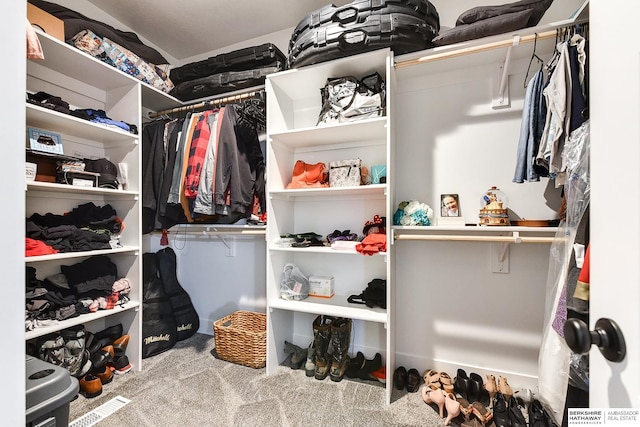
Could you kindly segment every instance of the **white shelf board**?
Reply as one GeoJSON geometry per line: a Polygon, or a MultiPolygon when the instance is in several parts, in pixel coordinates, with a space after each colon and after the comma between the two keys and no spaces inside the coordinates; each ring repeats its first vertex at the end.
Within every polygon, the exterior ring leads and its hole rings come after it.
{"type": "Polygon", "coordinates": [[[115,143],[126,145],[127,144],[134,144],[140,136],[118,128],[110,127],[97,123],[75,117],[71,115],[59,112],[29,103],[26,103],[26,120],[29,127],[41,128],[47,130],[55,130],[55,132],[74,136],[92,141],[106,143],[111,145],[115,143]]]}
{"type": "Polygon", "coordinates": [[[72,318],[61,321],[57,321],[53,324],[36,328],[25,332],[25,339],[28,340],[43,336],[50,333],[55,332],[74,326],[87,323],[99,319],[114,315],[117,310],[121,312],[129,310],[136,309],[140,306],[140,302],[131,301],[121,306],[117,306],[112,309],[105,310],[101,309],[96,312],[83,314],[72,318]]]}
{"type": "Polygon", "coordinates": [[[374,255],[364,255],[356,251],[338,250],[325,246],[294,247],[286,247],[270,246],[268,250],[275,252],[303,253],[311,253],[328,254],[346,256],[351,256],[355,255],[360,256],[385,256],[388,254],[385,252],[380,252],[374,255]]]}
{"type": "Polygon", "coordinates": [[[332,146],[340,143],[359,142],[363,145],[383,144],[386,137],[387,117],[383,116],[349,123],[342,123],[333,125],[314,127],[310,127],[281,132],[273,133],[268,136],[272,142],[294,149],[306,147],[323,147],[332,146]]]}
{"type": "Polygon", "coordinates": [[[300,301],[290,301],[278,298],[269,301],[269,309],[276,309],[325,315],[350,318],[356,320],[361,320],[385,324],[387,323],[387,311],[381,308],[369,308],[363,305],[348,303],[346,295],[335,295],[331,298],[309,297],[300,301]]]}
{"type": "Polygon", "coordinates": [[[139,192],[135,191],[121,190],[96,187],[83,187],[56,183],[37,181],[26,182],[26,187],[27,191],[44,192],[41,196],[46,197],[48,192],[49,193],[88,194],[99,195],[113,197],[134,198],[139,197],[139,192]]]}
{"type": "Polygon", "coordinates": [[[124,247],[113,249],[95,250],[91,251],[73,252],[60,253],[54,254],[35,256],[25,257],[25,262],[28,263],[57,260],[81,258],[99,255],[104,255],[121,254],[132,253],[133,255],[137,255],[140,248],[136,246],[122,246],[124,247]]]}
{"type": "Polygon", "coordinates": [[[337,196],[342,197],[362,195],[377,195],[384,196],[387,190],[387,184],[372,184],[370,185],[366,185],[350,187],[330,187],[318,188],[270,190],[268,193],[269,197],[280,199],[291,199],[299,197],[333,197],[337,196]]]}

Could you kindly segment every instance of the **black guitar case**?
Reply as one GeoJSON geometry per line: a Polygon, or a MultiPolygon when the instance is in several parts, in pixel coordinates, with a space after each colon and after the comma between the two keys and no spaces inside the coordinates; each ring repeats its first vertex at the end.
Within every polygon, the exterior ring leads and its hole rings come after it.
{"type": "Polygon", "coordinates": [[[156,261],[158,266],[159,274],[161,280],[166,294],[170,300],[176,325],[177,341],[180,341],[189,338],[197,332],[199,328],[199,317],[194,307],[191,299],[189,295],[180,284],[177,278],[176,271],[177,262],[175,253],[172,248],[167,247],[156,252],[156,261]]]}
{"type": "Polygon", "coordinates": [[[151,357],[172,348],[177,341],[177,328],[170,299],[165,292],[163,283],[160,278],[155,253],[143,253],[143,287],[142,358],[151,357]]]}

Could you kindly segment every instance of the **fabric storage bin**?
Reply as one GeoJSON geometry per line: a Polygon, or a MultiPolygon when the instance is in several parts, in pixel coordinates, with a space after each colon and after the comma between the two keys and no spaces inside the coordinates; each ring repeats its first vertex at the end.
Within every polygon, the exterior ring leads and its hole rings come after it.
{"type": "Polygon", "coordinates": [[[266,366],[266,314],[240,310],[213,322],[215,345],[215,349],[217,354],[220,359],[230,362],[254,368],[262,368],[266,366]]]}
{"type": "Polygon", "coordinates": [[[330,162],[329,169],[329,187],[340,187],[359,186],[361,183],[361,159],[352,159],[350,160],[343,160],[330,162]]]}

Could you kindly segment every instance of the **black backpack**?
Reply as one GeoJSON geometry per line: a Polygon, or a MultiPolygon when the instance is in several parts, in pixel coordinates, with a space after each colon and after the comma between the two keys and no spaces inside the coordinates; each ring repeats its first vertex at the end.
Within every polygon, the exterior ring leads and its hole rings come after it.
{"type": "Polygon", "coordinates": [[[348,303],[365,304],[368,308],[380,307],[386,310],[386,280],[377,278],[369,282],[367,287],[360,295],[352,295],[348,297],[348,303]]]}

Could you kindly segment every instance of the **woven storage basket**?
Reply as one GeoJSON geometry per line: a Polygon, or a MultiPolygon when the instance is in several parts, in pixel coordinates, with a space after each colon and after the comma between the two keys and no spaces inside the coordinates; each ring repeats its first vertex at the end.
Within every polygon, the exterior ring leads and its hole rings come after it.
{"type": "Polygon", "coordinates": [[[246,366],[254,368],[263,368],[266,364],[266,314],[240,310],[213,322],[214,329],[215,349],[220,359],[246,366]]]}

